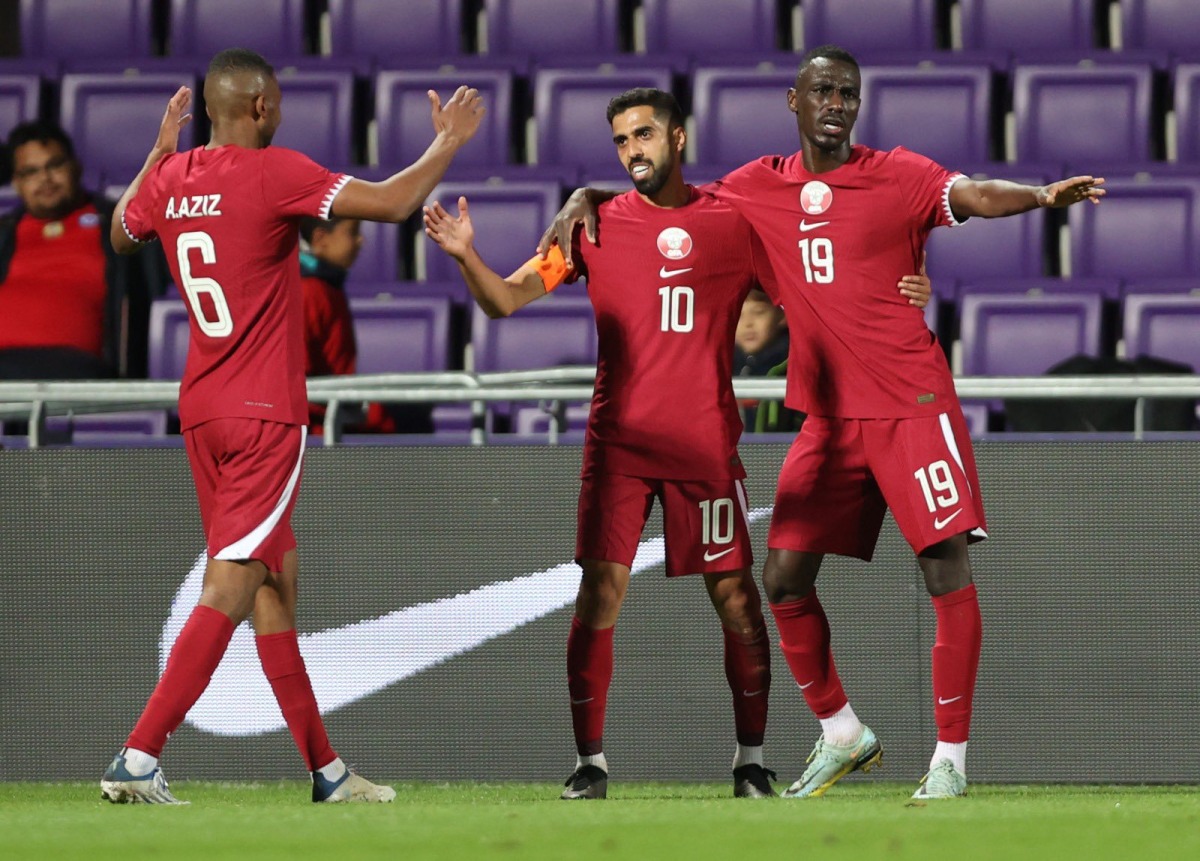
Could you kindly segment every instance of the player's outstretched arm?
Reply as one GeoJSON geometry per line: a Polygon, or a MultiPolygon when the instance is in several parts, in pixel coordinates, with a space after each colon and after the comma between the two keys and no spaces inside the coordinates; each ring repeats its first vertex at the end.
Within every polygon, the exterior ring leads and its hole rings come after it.
{"type": "Polygon", "coordinates": [[[437,93],[432,90],[428,91],[435,134],[435,138],[424,154],[411,165],[381,183],[353,179],[339,192],[332,205],[332,214],[337,217],[386,222],[402,222],[417,210],[443,176],[457,151],[475,135],[486,110],[476,89],[460,86],[451,99],[443,106],[437,93]]]}
{"type": "Polygon", "coordinates": [[[1087,200],[1097,205],[1106,192],[1102,187],[1105,179],[1088,176],[1076,176],[1043,186],[1029,186],[1002,180],[988,180],[978,181],[965,178],[957,181],[950,187],[949,200],[952,211],[959,218],[976,216],[988,218],[1001,217],[1022,213],[1041,207],[1062,208],[1087,200]]]}
{"type": "Polygon", "coordinates": [[[137,193],[144,179],[157,162],[165,155],[177,151],[180,130],[191,122],[193,116],[186,111],[190,107],[192,94],[190,88],[181,87],[169,101],[155,142],[141,170],[125,190],[115,208],[110,229],[110,239],[115,251],[121,254],[130,254],[142,247],[126,234],[122,221],[127,206],[137,193]]]}
{"type": "Polygon", "coordinates": [[[619,192],[590,188],[580,188],[575,190],[557,214],[552,224],[543,234],[538,246],[538,253],[542,258],[546,257],[552,245],[557,244],[562,251],[566,267],[573,270],[574,266],[571,252],[572,238],[577,225],[583,223],[585,236],[589,242],[596,245],[598,234],[598,209],[601,204],[617,196],[619,192]]]}
{"type": "Polygon", "coordinates": [[[466,197],[459,197],[458,202],[459,217],[453,218],[437,201],[423,209],[426,235],[457,262],[473,298],[483,311],[491,318],[506,317],[530,302],[546,293],[545,284],[536,270],[527,263],[506,279],[487,266],[473,245],[474,232],[469,213],[469,205],[466,197]]]}

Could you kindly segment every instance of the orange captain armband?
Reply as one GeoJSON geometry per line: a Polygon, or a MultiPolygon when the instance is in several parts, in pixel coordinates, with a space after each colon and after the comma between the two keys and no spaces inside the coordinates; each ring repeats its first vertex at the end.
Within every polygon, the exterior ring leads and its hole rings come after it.
{"type": "Polygon", "coordinates": [[[565,263],[565,259],[560,247],[554,243],[550,248],[545,260],[537,255],[530,259],[525,265],[533,269],[540,278],[547,293],[551,292],[565,281],[569,273],[565,263]]]}

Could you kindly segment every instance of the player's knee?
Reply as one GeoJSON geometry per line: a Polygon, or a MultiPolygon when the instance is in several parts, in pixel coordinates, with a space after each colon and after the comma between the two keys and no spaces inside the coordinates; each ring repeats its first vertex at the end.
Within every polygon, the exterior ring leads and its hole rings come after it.
{"type": "Polygon", "coordinates": [[[798,600],[807,595],[814,586],[818,567],[807,562],[804,554],[793,552],[769,550],[763,572],[763,581],[764,591],[769,602],[775,604],[798,600]]]}

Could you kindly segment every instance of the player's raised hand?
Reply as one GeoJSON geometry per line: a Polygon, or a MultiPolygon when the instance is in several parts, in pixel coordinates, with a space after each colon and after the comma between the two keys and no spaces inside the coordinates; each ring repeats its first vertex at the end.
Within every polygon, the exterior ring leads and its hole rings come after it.
{"type": "Polygon", "coordinates": [[[425,232],[441,249],[459,261],[465,258],[473,243],[473,226],[470,219],[467,198],[459,196],[458,201],[458,218],[452,218],[439,202],[423,208],[425,232]]]}
{"type": "Polygon", "coordinates": [[[465,144],[475,134],[478,129],[486,110],[477,90],[463,85],[458,88],[448,102],[443,105],[436,91],[432,90],[426,91],[431,103],[431,112],[435,133],[449,137],[459,145],[465,144]]]}
{"type": "Polygon", "coordinates": [[[597,207],[588,194],[586,189],[577,189],[558,212],[552,224],[543,234],[538,245],[538,255],[545,258],[553,244],[558,244],[563,254],[565,264],[569,270],[575,267],[571,256],[573,235],[577,225],[583,223],[585,235],[589,242],[597,244],[597,207]]]}
{"type": "Polygon", "coordinates": [[[922,309],[928,304],[932,293],[931,282],[927,276],[925,252],[923,250],[919,274],[903,276],[898,284],[901,295],[907,299],[909,304],[922,309]]]}
{"type": "Polygon", "coordinates": [[[192,115],[187,112],[191,104],[192,93],[190,88],[184,86],[179,88],[169,101],[154,146],[156,152],[162,154],[173,153],[177,151],[180,131],[192,121],[192,115]]]}
{"type": "Polygon", "coordinates": [[[1102,197],[1106,194],[1106,190],[1100,187],[1105,183],[1105,179],[1089,176],[1076,176],[1040,187],[1037,196],[1039,206],[1051,208],[1063,208],[1088,199],[1094,204],[1099,204],[1102,197]]]}

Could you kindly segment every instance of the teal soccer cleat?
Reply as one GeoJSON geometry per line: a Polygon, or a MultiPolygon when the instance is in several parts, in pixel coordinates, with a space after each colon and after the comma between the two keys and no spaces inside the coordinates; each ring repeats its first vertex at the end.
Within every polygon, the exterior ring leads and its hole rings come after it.
{"type": "Polygon", "coordinates": [[[880,743],[872,730],[864,725],[859,739],[850,745],[840,746],[826,742],[823,735],[819,738],[808,759],[808,766],[799,780],[782,794],[787,798],[820,797],[836,782],[851,772],[860,770],[866,772],[881,762],[882,752],[880,743]]]}
{"type": "Polygon", "coordinates": [[[967,782],[966,777],[956,769],[950,759],[940,759],[922,779],[912,798],[920,800],[942,799],[966,796],[967,782]]]}

